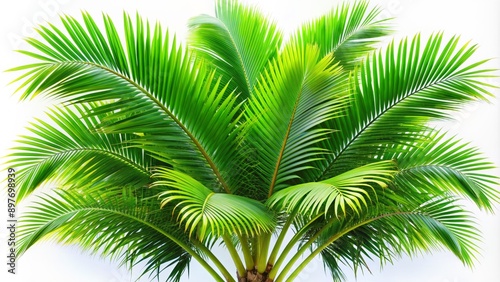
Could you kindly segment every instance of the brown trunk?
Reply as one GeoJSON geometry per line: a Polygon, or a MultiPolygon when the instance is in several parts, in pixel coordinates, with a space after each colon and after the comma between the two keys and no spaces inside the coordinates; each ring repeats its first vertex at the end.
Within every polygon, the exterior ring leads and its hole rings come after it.
{"type": "Polygon", "coordinates": [[[272,265],[268,265],[265,272],[264,273],[260,273],[255,269],[251,270],[247,270],[247,272],[246,277],[240,277],[238,274],[238,282],[273,282],[273,279],[269,278],[268,279],[268,274],[272,268],[272,265]]]}

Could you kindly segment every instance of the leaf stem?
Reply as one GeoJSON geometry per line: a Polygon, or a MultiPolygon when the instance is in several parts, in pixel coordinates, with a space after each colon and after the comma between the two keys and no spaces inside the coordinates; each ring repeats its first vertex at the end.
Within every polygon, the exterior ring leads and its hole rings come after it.
{"type": "Polygon", "coordinates": [[[297,211],[293,211],[288,217],[284,225],[283,226],[281,231],[268,259],[268,265],[270,265],[274,266],[275,263],[278,255],[278,253],[283,243],[287,233],[292,223],[295,218],[297,211]]]}
{"type": "Polygon", "coordinates": [[[267,265],[267,261],[268,261],[267,257],[269,250],[270,242],[272,237],[272,233],[266,233],[258,237],[259,246],[260,250],[257,262],[256,261],[256,266],[258,273],[263,273],[266,271],[267,265]]]}
{"type": "MultiPolygon", "coordinates": [[[[213,253],[212,251],[207,248],[204,244],[197,240],[192,240],[193,244],[203,252],[214,264],[217,267],[224,277],[226,282],[235,282],[234,278],[232,276],[226,268],[220,261],[213,253]]],[[[205,260],[201,259],[201,262],[199,259],[198,262],[206,269],[208,270],[217,281],[225,282],[224,281],[213,269],[205,260]],[[212,273],[213,272],[217,275],[217,277],[215,277],[212,273]],[[204,265],[208,265],[209,269],[204,265]],[[210,272],[210,268],[212,271],[212,272],[210,272]]]]}
{"type": "MultiPolygon", "coordinates": [[[[333,223],[338,222],[336,219],[337,218],[333,218],[326,224],[313,236],[303,245],[299,248],[294,256],[287,263],[280,274],[276,279],[275,281],[278,282],[282,281],[286,275],[294,265],[296,262],[314,242],[321,234],[323,231],[330,227],[333,223]]],[[[300,264],[302,265],[298,265],[303,268],[305,265],[300,264]]],[[[290,280],[286,280],[284,281],[288,281],[290,280]]]]}
{"type": "Polygon", "coordinates": [[[246,269],[242,262],[240,257],[235,247],[231,237],[227,234],[222,236],[223,239],[226,246],[237,269],[238,274],[241,278],[246,276],[246,269]]]}
{"type": "Polygon", "coordinates": [[[243,254],[245,262],[246,268],[248,270],[250,270],[254,268],[254,259],[253,259],[251,250],[250,250],[248,238],[246,235],[239,235],[239,238],[243,254]]]}
{"type": "Polygon", "coordinates": [[[286,257],[292,249],[303,237],[304,233],[308,231],[308,227],[318,218],[323,215],[321,214],[311,220],[299,230],[296,233],[288,243],[285,247],[283,251],[282,251],[273,267],[270,272],[268,276],[269,278],[274,279],[276,276],[279,269],[284,262],[286,258],[286,257]]]}

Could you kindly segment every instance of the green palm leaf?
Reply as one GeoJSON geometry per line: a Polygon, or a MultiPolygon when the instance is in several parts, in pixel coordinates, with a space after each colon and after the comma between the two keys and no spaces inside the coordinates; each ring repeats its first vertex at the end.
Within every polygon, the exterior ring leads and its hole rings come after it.
{"type": "Polygon", "coordinates": [[[381,10],[378,8],[369,8],[368,1],[358,1],[354,3],[344,3],[323,16],[302,25],[293,36],[291,42],[297,42],[303,45],[317,45],[320,49],[320,55],[321,57],[333,52],[335,62],[339,62],[347,70],[351,70],[370,52],[376,48],[382,37],[390,33],[389,26],[386,19],[378,20],[381,10]]]}
{"type": "Polygon", "coordinates": [[[263,15],[257,8],[245,6],[234,0],[218,0],[216,7],[216,16],[201,15],[193,18],[188,23],[190,30],[188,41],[189,45],[197,54],[211,63],[230,85],[230,88],[240,93],[240,99],[246,99],[250,96],[264,68],[276,55],[282,41],[281,34],[274,23],[263,15]]]}
{"type": "MultiPolygon", "coordinates": [[[[372,209],[368,214],[378,211],[362,220],[348,219],[341,219],[340,223],[331,225],[316,241],[317,248],[324,248],[321,252],[325,267],[331,272],[335,281],[342,281],[343,275],[343,266],[350,266],[355,272],[368,269],[367,261],[379,260],[382,265],[388,262],[392,262],[403,254],[412,256],[417,255],[422,251],[445,248],[451,251],[465,264],[471,266],[478,250],[477,243],[480,236],[473,217],[460,206],[455,203],[456,199],[442,197],[428,200],[413,208],[407,205],[395,211],[393,206],[380,206],[376,209],[372,209]]],[[[420,200],[425,200],[426,196],[420,200]]]]}
{"type": "Polygon", "coordinates": [[[100,32],[95,21],[87,14],[83,14],[85,27],[71,17],[63,17],[64,32],[53,26],[41,28],[39,32],[45,42],[34,39],[27,40],[37,51],[24,53],[43,61],[39,64],[20,67],[14,70],[24,70],[23,98],[34,97],[40,93],[46,96],[56,97],[72,102],[105,100],[114,102],[94,109],[95,114],[107,113],[107,119],[99,125],[101,131],[109,133],[139,133],[144,140],[135,140],[137,146],[149,151],[156,157],[183,171],[204,177],[203,182],[212,185],[218,185],[227,191],[232,189],[231,185],[225,182],[224,172],[230,171],[233,158],[229,158],[237,145],[237,109],[235,94],[223,95],[225,87],[219,92],[219,80],[202,65],[193,61],[189,54],[163,33],[158,24],[152,32],[149,25],[138,16],[135,25],[128,16],[124,16],[125,38],[121,39],[115,26],[109,17],[104,16],[105,34],[100,32]],[[151,141],[156,142],[157,146],[149,146],[151,141]]]}
{"type": "Polygon", "coordinates": [[[443,192],[460,194],[474,201],[478,207],[492,210],[494,202],[499,201],[500,193],[492,187],[498,184],[498,176],[484,173],[494,168],[493,164],[488,161],[474,148],[456,138],[446,138],[444,134],[433,133],[427,135],[427,143],[419,143],[419,147],[411,146],[403,151],[400,145],[390,149],[385,158],[393,158],[398,160],[398,165],[401,171],[395,176],[395,184],[420,193],[439,193],[443,192]]]}
{"type": "Polygon", "coordinates": [[[145,263],[142,275],[150,274],[151,278],[160,274],[160,270],[171,266],[167,281],[179,281],[180,277],[189,264],[193,252],[189,253],[191,246],[186,236],[180,232],[175,224],[167,220],[168,216],[166,212],[161,212],[159,201],[153,198],[143,199],[151,192],[138,190],[127,190],[110,187],[105,194],[99,193],[81,194],[76,191],[58,191],[53,195],[47,195],[40,197],[33,207],[33,211],[24,213],[18,235],[18,255],[22,254],[31,246],[42,239],[52,237],[63,243],[77,244],[87,250],[100,253],[118,260],[123,264],[131,267],[141,262],[145,263]]]}
{"type": "Polygon", "coordinates": [[[89,105],[81,104],[65,108],[55,108],[48,115],[48,120],[38,120],[29,127],[30,134],[22,137],[17,141],[19,145],[13,148],[9,158],[9,165],[17,167],[19,171],[17,187],[17,196],[19,201],[41,185],[49,181],[54,181],[66,188],[73,187],[79,189],[98,189],[102,186],[108,186],[112,183],[117,186],[129,185],[139,187],[150,182],[150,167],[156,163],[140,149],[122,146],[136,137],[129,134],[102,134],[94,131],[95,126],[101,122],[98,116],[85,116],[91,108],[89,105]]]}
{"type": "Polygon", "coordinates": [[[477,48],[466,45],[459,47],[457,36],[444,43],[442,34],[437,34],[430,37],[426,45],[421,49],[421,40],[418,34],[409,45],[406,39],[397,44],[390,44],[385,54],[379,53],[369,56],[355,76],[355,91],[352,96],[352,101],[342,117],[335,119],[332,125],[337,131],[332,134],[332,140],[324,145],[334,152],[320,167],[322,174],[317,176],[321,180],[341,172],[358,166],[364,162],[369,162],[383,154],[384,148],[393,144],[411,145],[420,140],[426,142],[421,136],[421,132],[427,132],[426,123],[434,119],[451,118],[450,114],[466,102],[478,100],[485,100],[491,95],[486,89],[487,85],[479,80],[488,76],[491,70],[480,68],[484,61],[472,64],[467,62],[477,48]]]}
{"type": "Polygon", "coordinates": [[[493,72],[484,67],[486,61],[472,62],[476,47],[460,43],[459,38],[433,34],[423,44],[420,36],[391,43],[382,51],[372,51],[390,29],[387,20],[379,20],[381,9],[370,7],[366,0],[344,4],[315,20],[303,24],[282,47],[282,35],[275,24],[257,9],[240,4],[237,0],[217,0],[215,17],[202,15],[189,20],[188,46],[179,45],[175,38],[156,24],[125,14],[121,30],[106,14],[101,25],[85,12],[81,21],[68,16],[61,17],[62,27],[50,24],[38,28],[38,37],[26,39],[32,49],[18,51],[35,61],[15,68],[21,99],[48,98],[62,103],[48,112],[48,120],[36,119],[10,155],[9,164],[19,172],[16,182],[19,201],[48,182],[60,188],[36,198],[35,203],[20,219],[17,250],[20,255],[43,238],[54,238],[115,259],[130,267],[145,265],[141,274],[160,279],[164,269],[169,272],[167,280],[178,282],[194,257],[216,281],[292,281],[315,256],[321,256],[334,281],[341,281],[345,265],[356,271],[368,269],[368,260],[381,260],[381,266],[402,256],[443,248],[452,251],[466,266],[475,262],[479,232],[472,217],[459,203],[464,198],[491,212],[500,200],[497,177],[490,173],[493,166],[474,148],[431,127],[431,122],[450,118],[467,102],[489,99],[491,85],[481,82],[493,72]],[[236,280],[212,248],[217,243],[224,244],[236,267],[236,280]]]}
{"type": "Polygon", "coordinates": [[[162,206],[173,206],[173,213],[177,213],[177,220],[184,225],[190,236],[195,232],[200,241],[204,240],[207,234],[209,234],[219,237],[225,235],[247,235],[251,237],[264,233],[268,233],[272,231],[276,224],[275,219],[271,212],[261,203],[255,200],[240,196],[222,193],[216,193],[191,177],[185,174],[176,171],[165,169],[160,169],[153,176],[159,179],[154,182],[154,186],[163,187],[164,191],[159,194],[161,200],[162,206]]]}
{"type": "Polygon", "coordinates": [[[318,47],[310,46],[303,48],[295,46],[287,49],[275,60],[270,63],[255,90],[254,96],[249,100],[245,111],[248,122],[248,135],[249,145],[255,149],[259,162],[258,172],[261,176],[261,183],[267,185],[261,188],[270,196],[274,191],[286,187],[288,181],[299,179],[299,174],[310,168],[310,162],[320,157],[326,152],[317,145],[331,130],[317,126],[335,117],[346,102],[346,78],[337,65],[331,65],[333,57],[329,56],[320,59],[318,47]]]}
{"type": "Polygon", "coordinates": [[[362,210],[367,209],[372,201],[371,197],[375,194],[373,190],[376,189],[385,188],[391,180],[395,172],[395,164],[389,160],[370,164],[354,169],[321,182],[316,182],[300,184],[288,187],[275,193],[269,200],[268,205],[271,207],[278,206],[280,211],[293,212],[313,218],[320,214],[339,217],[353,212],[359,214],[362,210]],[[333,212],[328,211],[333,208],[333,212]]]}

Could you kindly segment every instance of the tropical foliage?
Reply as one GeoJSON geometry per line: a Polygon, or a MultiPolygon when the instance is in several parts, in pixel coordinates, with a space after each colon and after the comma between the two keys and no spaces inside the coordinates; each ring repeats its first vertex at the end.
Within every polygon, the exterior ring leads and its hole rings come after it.
{"type": "Polygon", "coordinates": [[[122,30],[105,14],[102,24],[85,12],[80,20],[63,15],[61,27],[50,24],[38,28],[38,37],[26,39],[32,48],[19,51],[33,62],[11,69],[21,74],[16,81],[21,101],[40,97],[57,101],[44,119],[36,119],[9,155],[9,164],[19,170],[18,201],[29,199],[32,208],[22,215],[19,255],[44,238],[54,238],[63,243],[75,243],[85,249],[113,258],[131,267],[142,264],[145,277],[178,281],[194,258],[215,281],[292,281],[312,259],[319,256],[335,281],[341,281],[347,266],[356,272],[367,268],[367,261],[392,262],[399,257],[442,248],[452,251],[466,266],[474,263],[480,234],[471,213],[460,203],[464,198],[489,211],[498,201],[497,178],[489,172],[493,167],[474,147],[431,126],[432,121],[448,119],[467,102],[489,100],[491,86],[483,81],[493,73],[483,65],[486,61],[472,61],[476,47],[438,32],[424,39],[419,35],[392,42],[376,52],[391,30],[390,20],[380,19],[380,10],[363,1],[340,5],[321,17],[302,25],[287,39],[276,23],[257,9],[231,0],[218,0],[214,16],[202,15],[190,19],[187,44],[181,44],[158,24],[124,14],[122,30]],[[223,265],[215,251],[222,244],[235,265],[223,265]],[[48,183],[58,188],[30,199],[29,194],[48,183]]]}

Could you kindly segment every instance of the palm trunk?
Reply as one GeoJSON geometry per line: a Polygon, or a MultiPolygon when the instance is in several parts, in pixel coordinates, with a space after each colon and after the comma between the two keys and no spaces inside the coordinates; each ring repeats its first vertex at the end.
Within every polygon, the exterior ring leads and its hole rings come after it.
{"type": "Polygon", "coordinates": [[[251,270],[247,270],[247,272],[246,277],[242,277],[238,276],[238,282],[273,282],[273,279],[267,277],[272,267],[271,265],[268,265],[265,272],[264,273],[260,273],[255,269],[251,270]]]}

